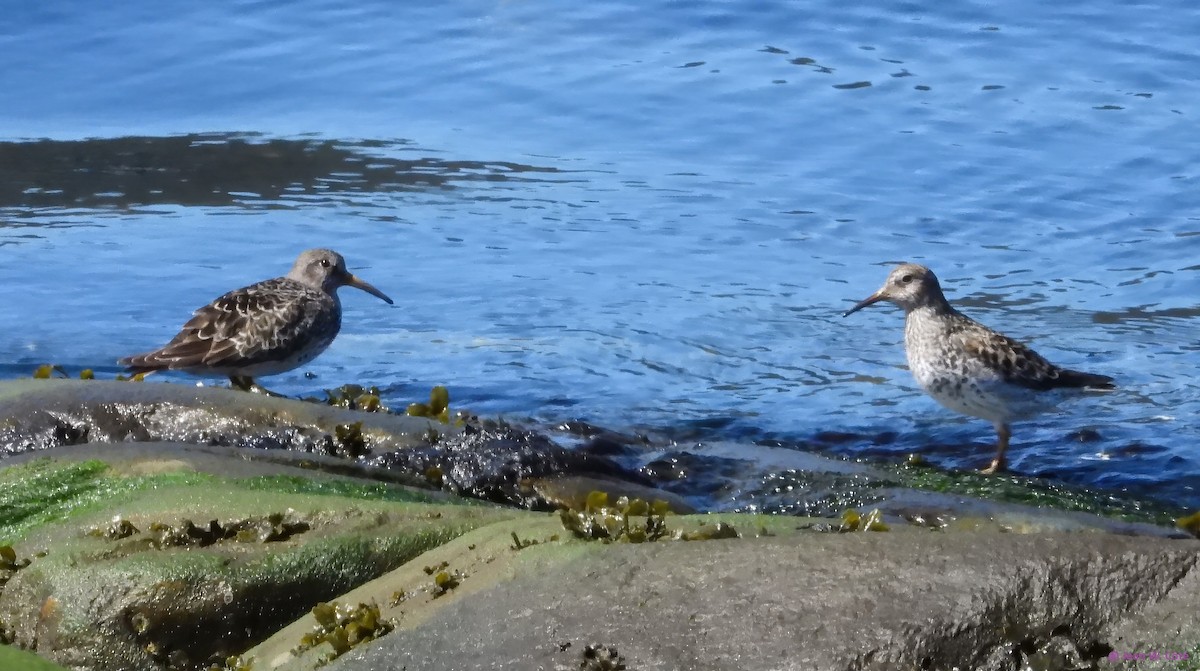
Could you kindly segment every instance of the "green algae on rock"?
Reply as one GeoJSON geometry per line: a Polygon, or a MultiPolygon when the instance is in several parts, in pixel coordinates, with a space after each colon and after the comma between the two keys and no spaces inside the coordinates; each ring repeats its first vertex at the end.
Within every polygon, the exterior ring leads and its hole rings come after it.
{"type": "Polygon", "coordinates": [[[317,602],[329,599],[475,527],[513,513],[483,506],[412,503],[429,495],[382,483],[311,482],[303,486],[293,477],[224,478],[193,472],[122,476],[100,461],[68,462],[40,459],[0,471],[1,534],[27,547],[49,547],[51,552],[21,569],[0,592],[0,617],[17,643],[36,646],[43,655],[100,670],[192,669],[237,654],[317,602]],[[210,520],[203,524],[190,524],[189,519],[210,520]]]}
{"type": "Polygon", "coordinates": [[[933,492],[961,494],[986,500],[1067,511],[1085,512],[1129,522],[1138,522],[1172,527],[1181,512],[1165,505],[1108,493],[1103,493],[1048,480],[1008,474],[998,475],[985,475],[971,471],[943,471],[932,467],[907,465],[891,467],[891,474],[897,484],[903,487],[933,492]]]}
{"type": "Polygon", "coordinates": [[[100,461],[87,461],[79,463],[57,464],[47,459],[18,466],[10,466],[0,469],[0,539],[13,540],[29,529],[64,517],[74,511],[95,506],[125,492],[140,487],[136,482],[113,482],[103,476],[108,467],[100,461]]]}
{"type": "Polygon", "coordinates": [[[0,643],[0,669],[7,671],[66,671],[65,668],[28,651],[21,650],[12,646],[0,643]]]}

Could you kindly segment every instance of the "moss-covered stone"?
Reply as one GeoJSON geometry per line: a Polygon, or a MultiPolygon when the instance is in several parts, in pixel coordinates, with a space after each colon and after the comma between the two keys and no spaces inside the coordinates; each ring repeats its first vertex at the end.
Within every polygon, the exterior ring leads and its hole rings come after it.
{"type": "Polygon", "coordinates": [[[478,505],[429,503],[429,494],[394,485],[303,481],[293,476],[261,476],[247,479],[223,478],[199,472],[161,472],[150,475],[124,476],[98,461],[67,463],[46,459],[0,470],[0,531],[24,556],[46,548],[50,552],[16,571],[0,595],[0,617],[12,639],[60,662],[95,669],[192,669],[199,665],[220,664],[300,614],[478,526],[519,513],[478,505]]]}
{"type": "Polygon", "coordinates": [[[894,481],[880,483],[886,486],[896,486],[943,493],[959,494],[993,501],[1060,510],[1085,512],[1130,522],[1140,522],[1171,527],[1182,512],[1161,504],[1112,494],[1102,494],[1063,483],[1016,475],[985,475],[972,471],[944,471],[926,466],[907,465],[890,468],[894,481]]]}
{"type": "Polygon", "coordinates": [[[64,667],[58,665],[30,652],[18,649],[10,645],[0,644],[0,669],[15,671],[65,671],[64,667]]]}

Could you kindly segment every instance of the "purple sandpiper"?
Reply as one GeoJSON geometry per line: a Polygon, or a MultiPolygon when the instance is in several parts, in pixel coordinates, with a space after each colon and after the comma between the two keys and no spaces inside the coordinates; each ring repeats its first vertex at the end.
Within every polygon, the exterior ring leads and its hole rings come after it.
{"type": "Polygon", "coordinates": [[[373,286],[350,273],[341,254],[327,249],[313,249],[302,252],[286,276],[267,280],[227,293],[199,309],[168,344],[157,350],[124,358],[117,362],[136,374],[164,370],[179,370],[198,375],[225,375],[237,388],[262,392],[267,391],[253,381],[255,377],[282,373],[307,363],[324,351],[338,335],[341,323],[341,305],[337,292],[340,286],[353,286],[392,304],[392,300],[373,286]]]}
{"type": "Polygon", "coordinates": [[[1028,418],[1052,407],[1062,394],[1085,389],[1111,390],[1115,388],[1113,378],[1057,367],[1028,347],[988,328],[957,311],[947,300],[934,273],[924,266],[907,262],[894,269],[880,289],[851,308],[844,317],[879,301],[889,301],[906,310],[905,347],[909,367],[918,384],[943,406],[967,415],[992,421],[998,436],[996,456],[983,473],[1002,472],[1006,467],[1006,453],[1011,435],[1010,422],[1028,418]]]}

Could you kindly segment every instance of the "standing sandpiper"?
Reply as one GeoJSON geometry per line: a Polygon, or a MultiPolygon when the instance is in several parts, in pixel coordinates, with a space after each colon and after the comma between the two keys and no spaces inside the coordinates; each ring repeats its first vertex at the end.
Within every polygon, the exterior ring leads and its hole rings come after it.
{"type": "Polygon", "coordinates": [[[961,413],[991,421],[998,435],[997,454],[984,473],[1000,472],[1006,468],[1005,454],[1011,437],[1010,422],[1026,418],[1052,407],[1057,391],[1086,388],[1110,390],[1115,388],[1113,378],[1056,367],[1026,346],[992,330],[958,312],[947,301],[934,273],[922,265],[906,263],[894,269],[880,289],[847,311],[844,317],[879,301],[889,301],[906,310],[905,349],[910,370],[920,386],[943,406],[961,413]]]}
{"type": "Polygon", "coordinates": [[[356,287],[392,304],[392,300],[373,286],[348,272],[342,255],[327,249],[312,249],[302,253],[286,276],[263,281],[228,293],[199,309],[168,344],[158,350],[121,359],[117,363],[129,367],[134,374],[165,370],[178,370],[201,375],[227,375],[235,387],[246,390],[267,391],[254,382],[253,377],[283,373],[311,361],[330,345],[340,330],[341,306],[336,289],[346,285],[356,287]]]}

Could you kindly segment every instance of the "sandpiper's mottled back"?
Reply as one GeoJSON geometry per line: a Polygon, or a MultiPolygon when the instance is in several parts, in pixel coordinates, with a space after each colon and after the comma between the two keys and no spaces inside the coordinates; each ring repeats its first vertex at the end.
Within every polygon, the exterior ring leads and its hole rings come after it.
{"type": "Polygon", "coordinates": [[[286,276],[263,281],[228,293],[199,309],[168,344],[158,350],[121,359],[118,363],[129,367],[134,374],[165,370],[180,370],[196,374],[227,375],[235,386],[245,389],[263,390],[254,382],[253,377],[282,373],[309,362],[329,346],[341,328],[341,305],[336,290],[342,286],[354,286],[391,304],[392,300],[373,286],[348,272],[342,255],[327,249],[312,249],[302,253],[286,276]]]}
{"type": "Polygon", "coordinates": [[[905,347],[910,369],[918,384],[939,403],[961,413],[992,421],[998,434],[997,455],[984,473],[1001,472],[1006,467],[1005,454],[1011,435],[1010,423],[1045,410],[1054,404],[1053,391],[1085,389],[1114,389],[1112,378],[1057,367],[1025,345],[992,330],[958,312],[947,301],[934,273],[922,265],[905,263],[893,270],[879,290],[847,311],[846,316],[878,301],[889,301],[906,310],[905,347]]]}

